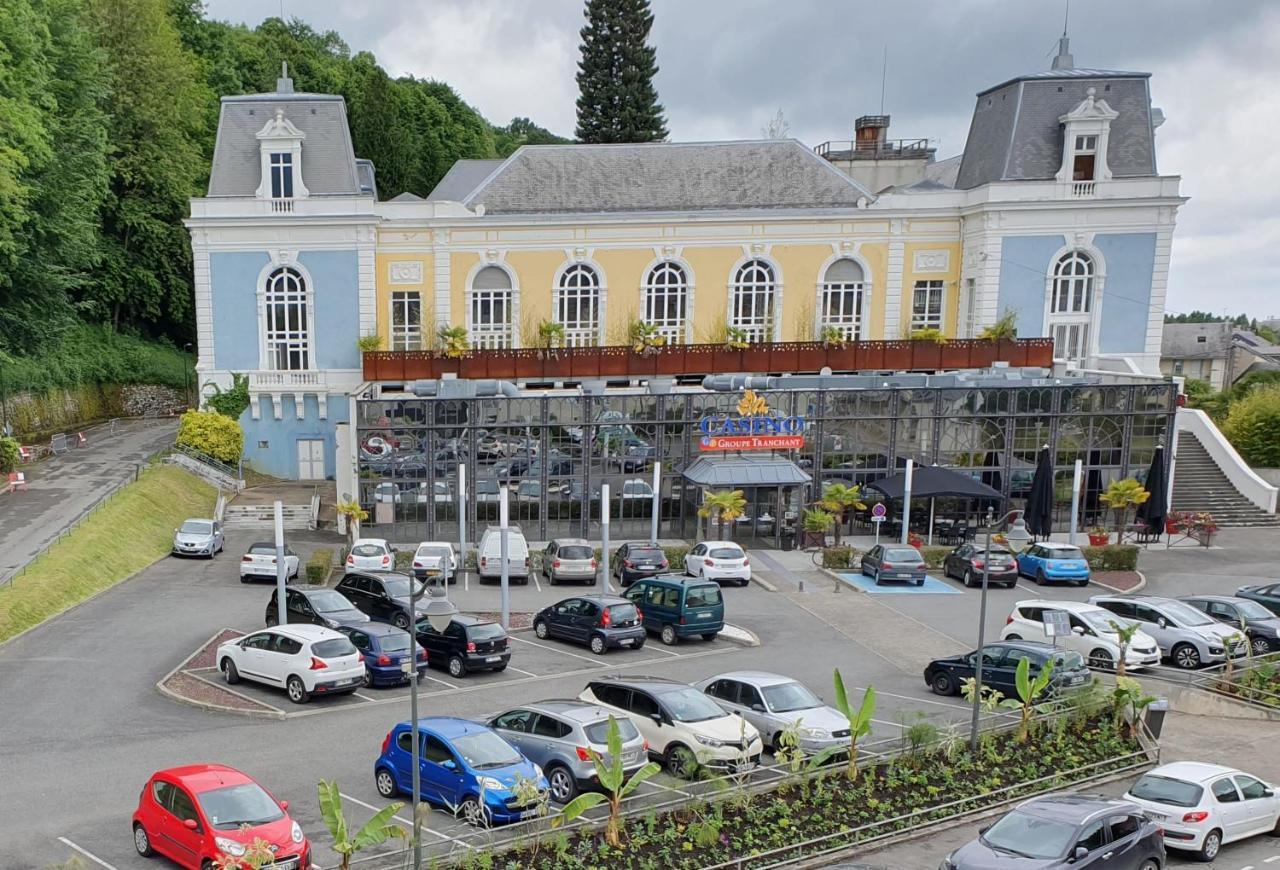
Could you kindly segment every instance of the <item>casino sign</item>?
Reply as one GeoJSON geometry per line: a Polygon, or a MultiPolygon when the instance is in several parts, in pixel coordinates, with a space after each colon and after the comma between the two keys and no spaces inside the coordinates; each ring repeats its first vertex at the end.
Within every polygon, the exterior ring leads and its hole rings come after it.
{"type": "Polygon", "coordinates": [[[702,435],[698,448],[702,451],[790,450],[803,448],[805,419],[798,416],[783,416],[771,411],[766,399],[747,389],[738,405],[736,415],[710,415],[702,418],[699,425],[702,435]]]}

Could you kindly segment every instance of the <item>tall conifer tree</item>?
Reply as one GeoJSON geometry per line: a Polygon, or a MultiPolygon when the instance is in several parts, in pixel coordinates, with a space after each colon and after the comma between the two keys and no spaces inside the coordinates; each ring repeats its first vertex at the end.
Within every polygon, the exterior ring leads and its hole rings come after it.
{"type": "Polygon", "coordinates": [[[580,93],[577,102],[577,138],[586,143],[659,142],[667,137],[664,113],[653,84],[653,78],[657,71],[656,50],[646,43],[654,20],[648,0],[587,0],[585,13],[588,23],[581,31],[581,56],[577,77],[580,93]]]}

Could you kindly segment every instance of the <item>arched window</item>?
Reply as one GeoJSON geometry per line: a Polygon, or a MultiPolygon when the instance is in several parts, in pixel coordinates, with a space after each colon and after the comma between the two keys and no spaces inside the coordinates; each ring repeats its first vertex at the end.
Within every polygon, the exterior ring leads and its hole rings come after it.
{"type": "Polygon", "coordinates": [[[742,265],[735,275],[731,303],[730,326],[744,330],[747,334],[747,340],[753,342],[771,341],[773,337],[776,290],[775,274],[771,265],[762,260],[750,260],[742,265]]]}
{"type": "Polygon", "coordinates": [[[502,268],[495,266],[486,266],[478,271],[471,282],[467,309],[469,340],[471,346],[478,349],[510,348],[513,344],[513,295],[510,275],[502,268]]]}
{"type": "Polygon", "coordinates": [[[685,271],[679,264],[668,261],[657,264],[651,269],[646,277],[643,288],[644,300],[644,321],[655,326],[668,342],[683,342],[686,334],[688,295],[688,279],[685,271]]]}
{"type": "Polygon", "coordinates": [[[851,259],[843,258],[835,261],[826,270],[820,290],[819,310],[820,314],[820,333],[831,326],[838,330],[845,339],[854,340],[862,337],[865,308],[865,278],[863,268],[851,259]]]}
{"type": "Polygon", "coordinates": [[[293,268],[283,267],[272,272],[267,278],[264,298],[267,365],[276,370],[305,370],[311,368],[310,325],[308,295],[305,281],[300,272],[293,268]]]}
{"type": "Polygon", "coordinates": [[[588,265],[576,264],[571,266],[562,273],[556,292],[555,305],[556,321],[564,326],[566,347],[593,346],[599,344],[600,310],[600,281],[597,272],[588,265]]]}
{"type": "Polygon", "coordinates": [[[1071,251],[1061,257],[1054,266],[1050,290],[1048,329],[1055,343],[1055,355],[1060,358],[1075,360],[1086,358],[1090,351],[1090,338],[1095,291],[1095,265],[1091,256],[1079,251],[1071,251]]]}

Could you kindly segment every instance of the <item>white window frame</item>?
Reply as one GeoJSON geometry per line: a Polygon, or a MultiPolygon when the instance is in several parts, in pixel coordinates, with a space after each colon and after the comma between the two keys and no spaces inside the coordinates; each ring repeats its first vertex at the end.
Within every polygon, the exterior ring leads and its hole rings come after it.
{"type": "Polygon", "coordinates": [[[315,351],[311,337],[314,320],[313,295],[308,277],[294,262],[270,268],[264,280],[262,294],[262,369],[281,371],[303,371],[315,369],[315,351]],[[283,305],[284,325],[276,325],[277,305],[283,305]],[[297,314],[300,328],[290,327],[290,313],[297,314]],[[286,365],[280,365],[282,352],[286,365]]]}
{"type": "Polygon", "coordinates": [[[819,284],[817,338],[829,327],[836,327],[845,340],[858,340],[865,337],[868,318],[869,295],[865,279],[866,271],[862,264],[849,258],[840,258],[827,265],[823,272],[824,280],[819,284]],[[849,259],[863,272],[864,280],[857,282],[825,280],[831,269],[843,259],[849,259]],[[846,305],[851,300],[852,306],[846,305]]]}
{"type": "Polygon", "coordinates": [[[670,260],[664,260],[650,267],[646,274],[642,290],[643,296],[644,321],[656,327],[669,343],[685,342],[690,321],[690,283],[688,270],[680,263],[670,260]]]}
{"type": "Polygon", "coordinates": [[[602,283],[599,271],[592,266],[584,263],[575,263],[565,268],[559,276],[553,302],[556,322],[564,326],[564,346],[569,347],[590,347],[599,345],[603,316],[602,283]]]}
{"type": "Polygon", "coordinates": [[[920,329],[934,329],[943,330],[946,312],[946,281],[939,279],[921,279],[915,281],[912,288],[911,313],[908,335],[920,329]],[[923,312],[917,310],[917,298],[923,290],[925,303],[923,312]]]}
{"type": "Polygon", "coordinates": [[[465,322],[470,347],[477,349],[500,349],[515,348],[518,337],[517,333],[519,297],[517,278],[511,270],[495,262],[480,262],[473,267],[467,279],[467,289],[465,295],[465,322]],[[508,287],[500,288],[475,288],[475,280],[488,268],[493,268],[505,275],[508,287]],[[477,316],[486,305],[491,310],[500,303],[505,304],[506,321],[502,323],[482,319],[477,316]]]}
{"type": "Polygon", "coordinates": [[[1100,257],[1094,251],[1073,247],[1059,252],[1054,258],[1047,280],[1047,298],[1045,308],[1045,335],[1054,339],[1054,358],[1078,361],[1086,359],[1094,354],[1102,282],[1100,257]]]}
{"type": "Polygon", "coordinates": [[[776,267],[767,260],[760,257],[753,257],[740,264],[735,270],[730,295],[728,325],[745,331],[749,342],[756,343],[773,341],[777,326],[777,311],[779,292],[776,267]]]}
{"type": "Polygon", "coordinates": [[[421,292],[416,290],[397,290],[391,292],[389,320],[391,351],[417,351],[423,349],[422,322],[423,301],[421,292]],[[417,307],[417,319],[410,323],[410,316],[414,302],[417,307]]]}
{"type": "Polygon", "coordinates": [[[269,159],[271,172],[270,185],[270,198],[274,200],[293,200],[295,191],[293,156],[292,152],[270,152],[269,159]]]}

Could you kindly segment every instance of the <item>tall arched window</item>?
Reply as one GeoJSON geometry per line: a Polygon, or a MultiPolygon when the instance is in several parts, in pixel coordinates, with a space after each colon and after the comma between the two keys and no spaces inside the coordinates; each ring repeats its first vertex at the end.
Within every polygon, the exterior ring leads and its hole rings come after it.
{"type": "Polygon", "coordinates": [[[1055,343],[1055,356],[1076,361],[1089,355],[1095,291],[1095,265],[1091,256],[1079,251],[1071,251],[1061,257],[1054,265],[1051,284],[1048,325],[1050,334],[1055,343]]]}
{"type": "Polygon", "coordinates": [[[496,266],[486,266],[478,271],[471,282],[467,309],[469,340],[471,346],[478,349],[510,348],[513,344],[513,298],[511,276],[503,269],[496,266]]]}
{"type": "Polygon", "coordinates": [[[776,284],[775,274],[771,265],[762,260],[750,260],[742,265],[735,275],[731,301],[730,326],[745,330],[748,341],[755,342],[771,341],[773,337],[775,312],[776,284]]]}
{"type": "Polygon", "coordinates": [[[667,261],[655,265],[646,276],[643,289],[644,299],[644,321],[655,326],[668,342],[683,342],[686,334],[687,315],[688,279],[685,271],[679,264],[667,261]]]}
{"type": "Polygon", "coordinates": [[[588,265],[576,264],[566,269],[561,275],[556,292],[555,305],[556,321],[563,325],[565,333],[565,346],[570,347],[594,346],[599,343],[600,313],[600,281],[597,272],[588,265]]]}
{"type": "Polygon", "coordinates": [[[865,278],[863,268],[851,259],[843,258],[835,261],[827,269],[821,285],[819,305],[820,319],[820,333],[829,327],[837,329],[845,339],[854,340],[862,337],[865,307],[865,278]]]}
{"type": "Polygon", "coordinates": [[[282,267],[272,272],[267,278],[264,296],[267,365],[276,370],[305,370],[311,368],[311,358],[308,295],[305,281],[300,272],[290,267],[282,267]]]}

